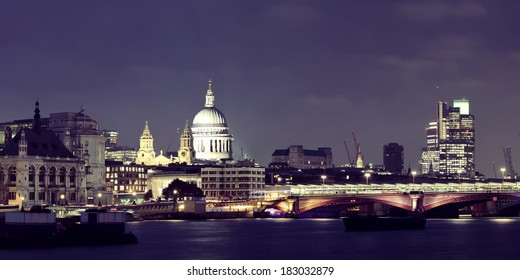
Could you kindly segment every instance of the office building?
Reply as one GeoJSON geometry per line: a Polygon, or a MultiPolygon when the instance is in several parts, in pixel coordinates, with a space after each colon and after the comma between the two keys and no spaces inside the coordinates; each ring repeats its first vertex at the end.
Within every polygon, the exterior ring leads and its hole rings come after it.
{"type": "Polygon", "coordinates": [[[220,167],[214,166],[216,167],[206,167],[201,169],[202,189],[207,200],[253,200],[263,198],[263,191],[265,187],[265,168],[257,167],[224,166],[220,167]]]}
{"type": "Polygon", "coordinates": [[[333,161],[332,152],[331,148],[327,147],[321,147],[316,150],[312,150],[304,149],[302,145],[292,145],[286,149],[278,149],[273,152],[272,157],[271,167],[278,168],[290,167],[298,169],[328,168],[333,167],[333,161]]]}
{"type": "Polygon", "coordinates": [[[134,164],[136,163],[128,164],[118,161],[106,161],[105,165],[106,167],[106,178],[107,190],[113,192],[113,197],[117,203],[127,203],[135,200],[135,197],[138,193],[141,198],[147,189],[147,170],[145,166],[134,164]]]}
{"type": "Polygon", "coordinates": [[[469,100],[454,100],[453,106],[449,107],[446,102],[439,102],[437,106],[437,120],[435,129],[432,128],[433,121],[427,131],[427,147],[423,149],[421,164],[422,174],[428,174],[435,173],[438,177],[456,179],[475,179],[475,134],[474,117],[470,112],[470,105],[469,100]]]}
{"type": "Polygon", "coordinates": [[[404,170],[404,150],[402,146],[397,143],[390,143],[383,146],[383,163],[385,171],[390,172],[394,174],[402,174],[404,170]]]}

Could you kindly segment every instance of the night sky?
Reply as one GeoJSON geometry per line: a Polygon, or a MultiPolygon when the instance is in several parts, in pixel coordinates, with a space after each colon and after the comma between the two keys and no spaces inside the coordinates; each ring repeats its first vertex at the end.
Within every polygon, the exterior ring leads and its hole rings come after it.
{"type": "Polygon", "coordinates": [[[98,121],[102,129],[117,129],[120,133],[119,144],[138,148],[140,135],[147,119],[154,137],[156,153],[167,148],[172,138],[171,150],[177,150],[186,119],[191,120],[204,105],[208,79],[212,78],[216,105],[225,115],[234,138],[235,159],[240,157],[240,149],[263,165],[267,165],[275,149],[298,143],[309,149],[325,146],[332,147],[336,165],[348,161],[343,141],[348,141],[351,154],[355,152],[351,132],[355,132],[367,162],[381,165],[383,144],[395,141],[405,147],[405,165],[417,170],[421,147],[425,145],[427,123],[435,120],[436,102],[464,98],[471,100],[471,111],[476,117],[476,169],[493,177],[492,162],[504,167],[502,147],[511,146],[515,163],[520,159],[520,142],[517,110],[520,99],[520,1],[501,1],[231,1],[0,1],[0,122],[33,117],[34,101],[39,98],[42,115],[46,117],[53,112],[78,112],[84,104],[86,113],[98,121]]]}

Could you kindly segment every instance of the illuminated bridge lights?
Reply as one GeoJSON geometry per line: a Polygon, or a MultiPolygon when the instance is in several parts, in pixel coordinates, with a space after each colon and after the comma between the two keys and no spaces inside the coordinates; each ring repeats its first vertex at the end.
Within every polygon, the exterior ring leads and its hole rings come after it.
{"type": "MultiPolygon", "coordinates": [[[[502,183],[446,183],[424,184],[372,184],[368,186],[364,184],[354,185],[355,184],[305,185],[290,185],[290,191],[284,195],[301,196],[341,196],[347,194],[384,194],[392,195],[400,193],[408,193],[412,191],[420,191],[426,193],[473,193],[520,192],[520,183],[514,182],[506,182],[502,183]]],[[[284,187],[288,187],[286,184],[284,187]]]]}

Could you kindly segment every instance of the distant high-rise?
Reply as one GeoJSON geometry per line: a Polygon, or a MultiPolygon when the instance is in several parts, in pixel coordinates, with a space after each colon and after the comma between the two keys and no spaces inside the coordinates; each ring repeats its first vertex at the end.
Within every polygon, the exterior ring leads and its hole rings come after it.
{"type": "Polygon", "coordinates": [[[427,132],[427,147],[423,149],[421,163],[423,174],[429,174],[433,173],[445,178],[456,178],[471,179],[475,177],[475,136],[474,117],[470,112],[469,100],[454,100],[452,107],[448,107],[447,103],[443,102],[439,102],[437,108],[437,122],[431,122],[427,132]]]}
{"type": "Polygon", "coordinates": [[[420,162],[421,164],[421,174],[426,174],[433,175],[439,173],[439,153],[438,146],[439,142],[438,127],[438,122],[430,122],[428,128],[426,129],[427,139],[427,143],[426,147],[422,148],[422,158],[420,162]]]}
{"type": "Polygon", "coordinates": [[[383,146],[383,163],[386,171],[396,174],[401,174],[404,169],[404,151],[403,146],[396,143],[390,143],[383,146]]]}
{"type": "Polygon", "coordinates": [[[101,132],[104,137],[106,138],[105,147],[107,148],[116,147],[117,145],[118,131],[114,130],[102,130],[101,132]]]}

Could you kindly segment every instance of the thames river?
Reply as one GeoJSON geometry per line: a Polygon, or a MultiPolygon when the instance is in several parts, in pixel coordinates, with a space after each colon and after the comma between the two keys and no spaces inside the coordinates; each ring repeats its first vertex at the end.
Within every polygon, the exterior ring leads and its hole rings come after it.
{"type": "Polygon", "coordinates": [[[369,232],[345,232],[341,219],[244,219],[193,221],[148,221],[127,223],[127,228],[138,237],[140,243],[129,245],[20,250],[0,250],[1,259],[23,259],[80,260],[84,259],[97,260],[126,260],[133,259],[156,260],[197,260],[201,259],[218,260],[283,260],[287,259],[302,260],[376,260],[389,259],[404,260],[423,259],[427,260],[476,259],[520,259],[520,218],[462,218],[458,219],[429,219],[425,230],[369,232]]]}

